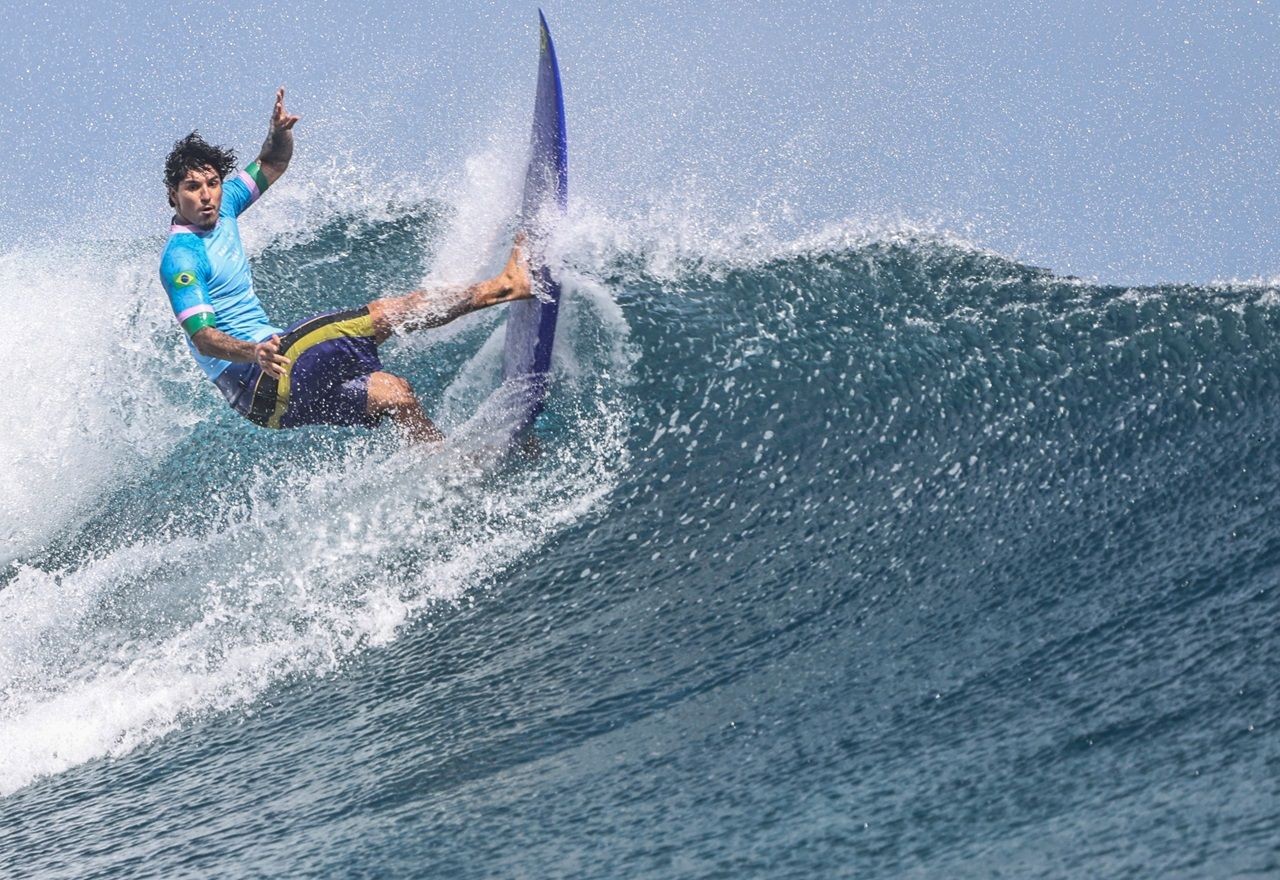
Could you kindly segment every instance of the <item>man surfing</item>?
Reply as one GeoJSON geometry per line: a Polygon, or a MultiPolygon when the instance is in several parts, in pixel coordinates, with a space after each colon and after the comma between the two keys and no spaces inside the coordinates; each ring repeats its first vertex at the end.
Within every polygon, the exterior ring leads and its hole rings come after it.
{"type": "Polygon", "coordinates": [[[293,129],[300,117],[286,112],[282,87],[277,91],[269,132],[256,160],[230,178],[237,161],[234,152],[207,143],[195,132],[176,142],[165,163],[165,180],[169,203],[175,212],[160,267],[161,280],[196,362],[236,411],[258,425],[277,429],[312,424],[375,426],[386,416],[413,441],[441,441],[444,436],[426,415],[408,382],[382,369],[377,348],[393,334],[442,325],[470,312],[531,296],[530,280],[518,239],[501,274],[465,288],[446,288],[375,300],[358,309],[313,316],[281,329],[270,322],[254,290],[249,265],[240,239],[237,218],[286,172],[293,152],[293,129]]]}

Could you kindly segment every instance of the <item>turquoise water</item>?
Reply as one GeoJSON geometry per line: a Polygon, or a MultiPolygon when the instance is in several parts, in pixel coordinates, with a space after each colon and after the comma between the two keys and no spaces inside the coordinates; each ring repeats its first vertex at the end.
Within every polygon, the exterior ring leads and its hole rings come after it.
{"type": "MultiPolygon", "coordinates": [[[[270,434],[233,417],[188,361],[153,274],[161,238],[100,244],[115,270],[91,289],[102,308],[8,361],[0,594],[0,875],[57,877],[290,876],[888,877],[1273,876],[1280,871],[1279,595],[1280,289],[1264,285],[1124,289],[1059,278],[943,236],[837,227],[795,240],[752,239],[575,213],[552,250],[566,283],[553,398],[540,426],[541,451],[493,469],[471,451],[481,430],[473,416],[498,379],[503,317],[499,309],[387,346],[387,365],[411,379],[454,442],[434,459],[400,447],[393,436],[329,428],[270,434]]],[[[266,213],[249,243],[268,312],[283,321],[432,281],[473,278],[502,260],[503,222],[432,200],[338,212],[301,200],[314,223],[266,213]]],[[[63,305],[69,258],[14,252],[0,259],[12,331],[63,305]]]]}

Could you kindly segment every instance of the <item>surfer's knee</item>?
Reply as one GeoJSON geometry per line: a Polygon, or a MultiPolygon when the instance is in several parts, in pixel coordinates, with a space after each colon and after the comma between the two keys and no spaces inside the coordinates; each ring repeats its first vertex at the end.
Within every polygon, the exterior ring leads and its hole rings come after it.
{"type": "Polygon", "coordinates": [[[418,408],[419,404],[416,394],[408,381],[396,375],[384,372],[376,372],[370,375],[368,386],[368,407],[371,414],[392,413],[401,410],[418,408]]]}
{"type": "Polygon", "coordinates": [[[386,372],[375,372],[369,377],[367,413],[379,419],[386,415],[411,440],[418,442],[437,443],[444,440],[445,436],[425,414],[410,383],[401,377],[386,372]]]}

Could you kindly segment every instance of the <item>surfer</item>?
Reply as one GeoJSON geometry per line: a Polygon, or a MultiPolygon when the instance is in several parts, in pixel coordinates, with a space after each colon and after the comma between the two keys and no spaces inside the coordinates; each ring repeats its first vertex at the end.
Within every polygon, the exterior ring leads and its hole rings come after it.
{"type": "Polygon", "coordinates": [[[501,274],[467,287],[434,289],[374,300],[361,308],[312,316],[282,329],[270,322],[254,290],[236,219],[287,170],[293,151],[293,129],[300,117],[285,110],[283,87],[277,91],[268,134],[256,159],[230,178],[237,161],[233,151],[206,143],[196,131],[176,142],[165,163],[165,181],[169,203],[175,212],[160,267],[161,280],[194,359],[235,410],[257,424],[274,429],[313,424],[374,426],[387,417],[414,441],[441,441],[444,436],[427,416],[408,381],[382,369],[377,348],[393,334],[439,326],[473,311],[531,296],[530,280],[519,237],[501,274]]]}

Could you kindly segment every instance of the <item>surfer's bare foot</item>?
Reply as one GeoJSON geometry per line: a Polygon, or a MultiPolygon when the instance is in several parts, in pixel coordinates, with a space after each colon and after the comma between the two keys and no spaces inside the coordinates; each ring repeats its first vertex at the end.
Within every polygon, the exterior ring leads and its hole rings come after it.
{"type": "Polygon", "coordinates": [[[375,330],[375,341],[380,344],[397,331],[406,332],[443,325],[473,311],[516,300],[532,298],[531,276],[526,248],[527,239],[524,233],[518,233],[505,268],[496,276],[464,288],[443,286],[433,289],[416,291],[400,297],[391,297],[375,300],[368,306],[375,330]]]}
{"type": "Polygon", "coordinates": [[[528,298],[532,296],[531,280],[528,263],[528,258],[525,248],[528,237],[522,232],[517,234],[512,251],[502,272],[496,280],[501,292],[497,302],[504,302],[528,298]]]}

